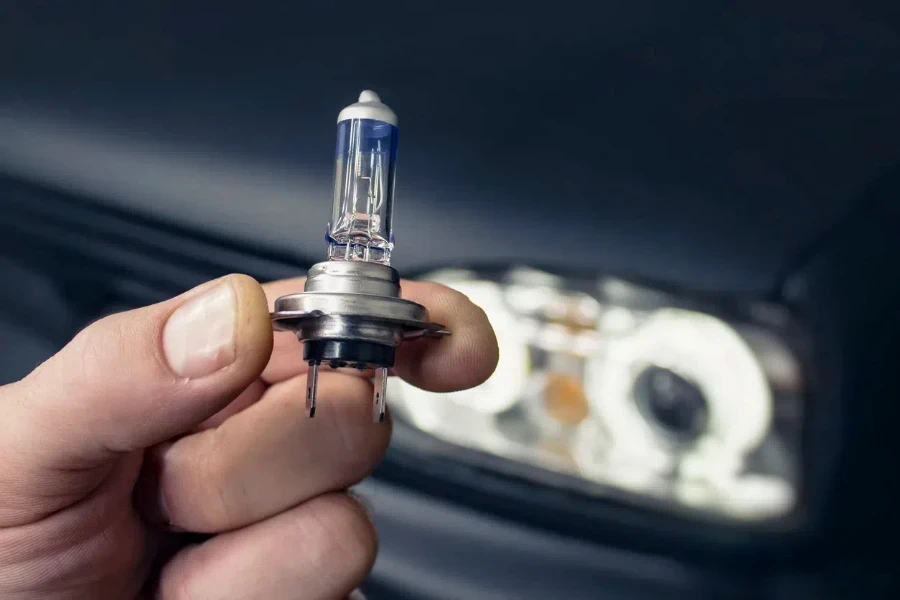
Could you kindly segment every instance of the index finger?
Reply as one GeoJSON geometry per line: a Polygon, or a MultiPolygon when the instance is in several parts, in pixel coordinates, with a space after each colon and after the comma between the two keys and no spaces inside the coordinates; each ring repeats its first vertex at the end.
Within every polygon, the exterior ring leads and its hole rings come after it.
{"type": "MultiPolygon", "coordinates": [[[[465,389],[481,384],[493,373],[499,357],[496,337],[484,311],[461,293],[438,283],[403,280],[401,297],[423,305],[429,310],[430,319],[446,326],[451,332],[450,336],[439,338],[423,338],[406,342],[398,349],[393,372],[411,384],[429,391],[447,392],[465,389]]],[[[275,343],[271,359],[262,376],[267,383],[275,383],[306,372],[302,346],[291,332],[282,332],[275,335],[275,343]]],[[[263,285],[271,310],[277,297],[288,294],[302,292],[305,278],[296,278],[263,285]]]]}

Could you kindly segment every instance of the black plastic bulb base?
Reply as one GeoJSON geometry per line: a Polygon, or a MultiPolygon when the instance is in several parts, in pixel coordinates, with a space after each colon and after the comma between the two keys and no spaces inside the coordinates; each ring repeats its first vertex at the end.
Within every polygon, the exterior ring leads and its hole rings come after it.
{"type": "Polygon", "coordinates": [[[310,364],[327,364],[333,368],[341,368],[348,367],[362,369],[384,367],[389,368],[394,365],[395,357],[395,348],[391,346],[364,341],[342,340],[313,340],[304,342],[304,360],[310,364]]]}

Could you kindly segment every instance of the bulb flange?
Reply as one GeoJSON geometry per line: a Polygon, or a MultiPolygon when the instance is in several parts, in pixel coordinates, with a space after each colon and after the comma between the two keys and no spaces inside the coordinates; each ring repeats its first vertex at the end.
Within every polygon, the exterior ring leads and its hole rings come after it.
{"type": "Polygon", "coordinates": [[[384,420],[387,373],[394,363],[395,350],[403,341],[420,337],[439,337],[450,334],[444,326],[429,321],[428,310],[422,305],[400,298],[400,277],[396,270],[386,265],[361,261],[329,261],[314,265],[309,271],[304,292],[277,298],[271,318],[276,331],[292,331],[304,345],[304,359],[309,367],[306,398],[307,415],[311,417],[315,414],[319,367],[324,364],[334,368],[352,367],[362,370],[375,369],[375,385],[373,405],[373,419],[378,422],[384,420]]]}

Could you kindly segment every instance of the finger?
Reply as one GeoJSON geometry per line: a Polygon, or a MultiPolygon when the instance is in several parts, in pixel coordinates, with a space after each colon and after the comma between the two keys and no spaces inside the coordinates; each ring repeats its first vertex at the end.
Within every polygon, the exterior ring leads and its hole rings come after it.
{"type": "MultiPolygon", "coordinates": [[[[432,391],[445,392],[469,388],[484,382],[495,369],[499,355],[496,338],[485,313],[461,293],[436,283],[404,280],[402,284],[402,297],[428,307],[431,320],[445,325],[451,332],[451,336],[435,339],[422,339],[404,343],[398,350],[394,372],[413,385],[432,391]]],[[[263,380],[277,382],[305,371],[307,367],[302,358],[302,346],[292,333],[280,333],[275,336],[275,344],[271,359],[263,374],[263,380]]],[[[303,279],[294,279],[263,285],[271,307],[278,296],[302,291],[303,279]]]]}
{"type": "Polygon", "coordinates": [[[223,423],[229,418],[248,408],[259,400],[263,395],[267,388],[266,384],[260,379],[256,379],[236,398],[224,408],[208,419],[202,422],[196,429],[199,430],[214,429],[223,423]]]}
{"type": "Polygon", "coordinates": [[[404,297],[426,306],[429,310],[431,320],[445,325],[451,332],[450,336],[439,338],[424,338],[404,344],[398,349],[394,370],[401,378],[418,387],[437,392],[447,392],[470,388],[483,383],[493,373],[499,358],[498,344],[493,330],[484,311],[468,299],[464,294],[440,284],[425,282],[409,281],[403,283],[404,297]]]}
{"type": "Polygon", "coordinates": [[[303,375],[273,386],[259,402],[227,420],[218,428],[182,438],[152,458],[150,465],[156,479],[156,490],[153,496],[159,503],[151,515],[179,529],[197,532],[221,532],[259,521],[326,492],[345,489],[363,479],[377,466],[386,451],[390,437],[390,423],[372,424],[371,419],[372,384],[362,378],[334,373],[323,373],[318,382],[325,400],[314,419],[307,419],[304,411],[306,379],[303,375]]]}
{"type": "Polygon", "coordinates": [[[36,485],[52,485],[46,473],[72,472],[102,465],[109,459],[184,432],[221,410],[257,377],[267,362],[271,347],[271,325],[262,288],[247,276],[228,276],[163,303],[107,317],[90,325],[60,352],[19,383],[0,390],[0,405],[5,406],[3,434],[0,438],[0,485],[14,482],[22,486],[23,472],[30,472],[36,485]]]}
{"type": "MultiPolygon", "coordinates": [[[[306,372],[307,365],[302,359],[302,346],[293,332],[275,331],[273,339],[273,349],[271,357],[262,375],[262,379],[268,383],[276,383],[306,372]]],[[[306,277],[300,277],[263,284],[263,288],[266,294],[269,310],[274,312],[274,304],[276,299],[285,295],[303,292],[306,277]]]]}
{"type": "Polygon", "coordinates": [[[202,544],[185,549],[168,562],[161,573],[157,596],[158,600],[205,599],[228,600],[263,598],[326,600],[345,597],[362,582],[372,567],[377,551],[376,533],[368,517],[360,505],[346,494],[330,494],[318,497],[302,505],[264,521],[245,528],[217,536],[202,544]]]}

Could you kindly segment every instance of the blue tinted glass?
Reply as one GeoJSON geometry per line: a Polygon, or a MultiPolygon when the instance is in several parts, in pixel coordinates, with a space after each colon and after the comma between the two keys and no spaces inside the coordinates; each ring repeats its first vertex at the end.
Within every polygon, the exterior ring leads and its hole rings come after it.
{"type": "Polygon", "coordinates": [[[349,150],[350,145],[351,125],[354,121],[359,122],[359,152],[384,152],[389,154],[392,160],[396,158],[398,130],[396,126],[380,121],[368,119],[359,120],[346,120],[338,123],[337,131],[336,158],[346,154],[349,150]]]}

